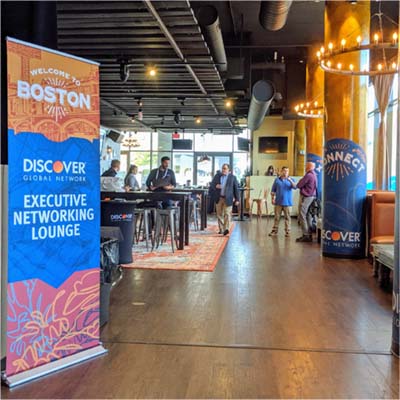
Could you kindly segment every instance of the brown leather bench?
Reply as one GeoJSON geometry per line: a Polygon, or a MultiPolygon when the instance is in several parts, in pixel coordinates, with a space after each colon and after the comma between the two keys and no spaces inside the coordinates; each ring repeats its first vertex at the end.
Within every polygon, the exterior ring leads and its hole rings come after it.
{"type": "Polygon", "coordinates": [[[395,208],[395,193],[387,191],[375,191],[370,194],[370,216],[368,225],[369,237],[369,253],[372,254],[372,244],[394,244],[394,230],[395,208]]]}

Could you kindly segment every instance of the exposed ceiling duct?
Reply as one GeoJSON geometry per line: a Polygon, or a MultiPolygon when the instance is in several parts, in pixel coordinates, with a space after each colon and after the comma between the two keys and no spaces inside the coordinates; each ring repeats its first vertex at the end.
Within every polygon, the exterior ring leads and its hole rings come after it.
{"type": "Polygon", "coordinates": [[[275,1],[262,1],[260,9],[259,18],[260,23],[264,29],[272,31],[277,31],[283,28],[286,22],[288,15],[292,2],[292,0],[277,0],[275,1]]]}
{"type": "Polygon", "coordinates": [[[271,103],[274,98],[275,94],[275,89],[271,82],[263,80],[259,80],[253,85],[252,95],[249,108],[248,117],[248,128],[252,131],[258,129],[261,125],[271,103]]]}
{"type": "Polygon", "coordinates": [[[206,41],[209,46],[215,63],[217,63],[217,67],[219,71],[223,72],[227,70],[227,59],[219,20],[218,13],[215,7],[210,5],[201,7],[198,12],[197,17],[200,24],[206,37],[206,41]]]}

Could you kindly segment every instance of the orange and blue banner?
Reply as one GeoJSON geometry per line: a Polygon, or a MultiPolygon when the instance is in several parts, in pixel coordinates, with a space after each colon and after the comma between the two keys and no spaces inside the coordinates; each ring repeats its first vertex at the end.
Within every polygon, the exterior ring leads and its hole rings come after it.
{"type": "Polygon", "coordinates": [[[9,377],[99,345],[99,249],[100,237],[99,138],[99,64],[17,40],[8,37],[7,43],[8,111],[8,227],[7,346],[6,373],[9,377]]]}

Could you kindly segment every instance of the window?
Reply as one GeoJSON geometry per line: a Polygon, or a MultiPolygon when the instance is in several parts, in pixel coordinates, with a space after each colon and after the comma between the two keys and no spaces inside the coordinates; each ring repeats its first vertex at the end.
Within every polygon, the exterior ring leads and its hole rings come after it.
{"type": "MultiPolygon", "coordinates": [[[[396,182],[396,149],[398,144],[397,139],[398,116],[397,112],[398,108],[398,101],[397,97],[398,91],[398,75],[396,74],[394,78],[391,96],[388,106],[386,118],[386,125],[388,142],[387,143],[389,151],[389,160],[390,181],[389,190],[395,190],[396,182]]],[[[375,152],[376,150],[374,145],[378,132],[380,116],[375,96],[373,84],[371,84],[368,89],[368,122],[367,143],[367,147],[366,151],[367,155],[367,189],[375,189],[373,172],[377,166],[374,165],[376,156],[375,152]]]]}
{"type": "Polygon", "coordinates": [[[195,134],[195,151],[200,152],[232,152],[233,149],[232,142],[233,135],[224,135],[202,134],[195,134]]]}
{"type": "Polygon", "coordinates": [[[193,162],[194,157],[192,152],[185,152],[187,153],[181,152],[183,153],[173,152],[173,169],[176,176],[176,180],[178,185],[186,185],[190,180],[190,185],[193,184],[193,162]]]}

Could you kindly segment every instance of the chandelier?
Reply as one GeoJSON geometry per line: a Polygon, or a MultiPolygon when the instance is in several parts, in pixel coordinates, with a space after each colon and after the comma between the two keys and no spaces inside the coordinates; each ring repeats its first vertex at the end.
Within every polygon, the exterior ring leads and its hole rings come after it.
{"type": "Polygon", "coordinates": [[[294,109],[298,116],[305,118],[323,118],[324,114],[324,107],[321,105],[319,105],[318,101],[312,101],[310,102],[304,102],[297,104],[294,108],[294,109]]]}
{"type": "MultiPolygon", "coordinates": [[[[130,148],[134,147],[139,147],[140,145],[140,144],[136,138],[132,136],[132,132],[129,132],[128,136],[124,138],[123,143],[123,145],[128,147],[130,148]]],[[[136,135],[136,132],[135,133],[136,135]]]]}
{"type": "Polygon", "coordinates": [[[330,42],[327,47],[321,47],[317,54],[318,64],[325,72],[351,76],[374,76],[392,74],[397,74],[400,70],[399,65],[396,63],[398,55],[398,34],[395,30],[390,39],[384,37],[383,26],[383,18],[385,18],[398,29],[398,24],[390,18],[381,12],[381,3],[379,3],[379,12],[373,15],[371,19],[377,16],[379,24],[379,33],[373,34],[373,43],[362,44],[363,39],[359,34],[354,41],[348,43],[348,38],[342,38],[340,42],[335,44],[330,42]],[[373,64],[369,65],[369,61],[360,67],[351,63],[344,63],[340,57],[348,53],[367,51],[371,54],[382,54],[381,59],[373,64]]]}

